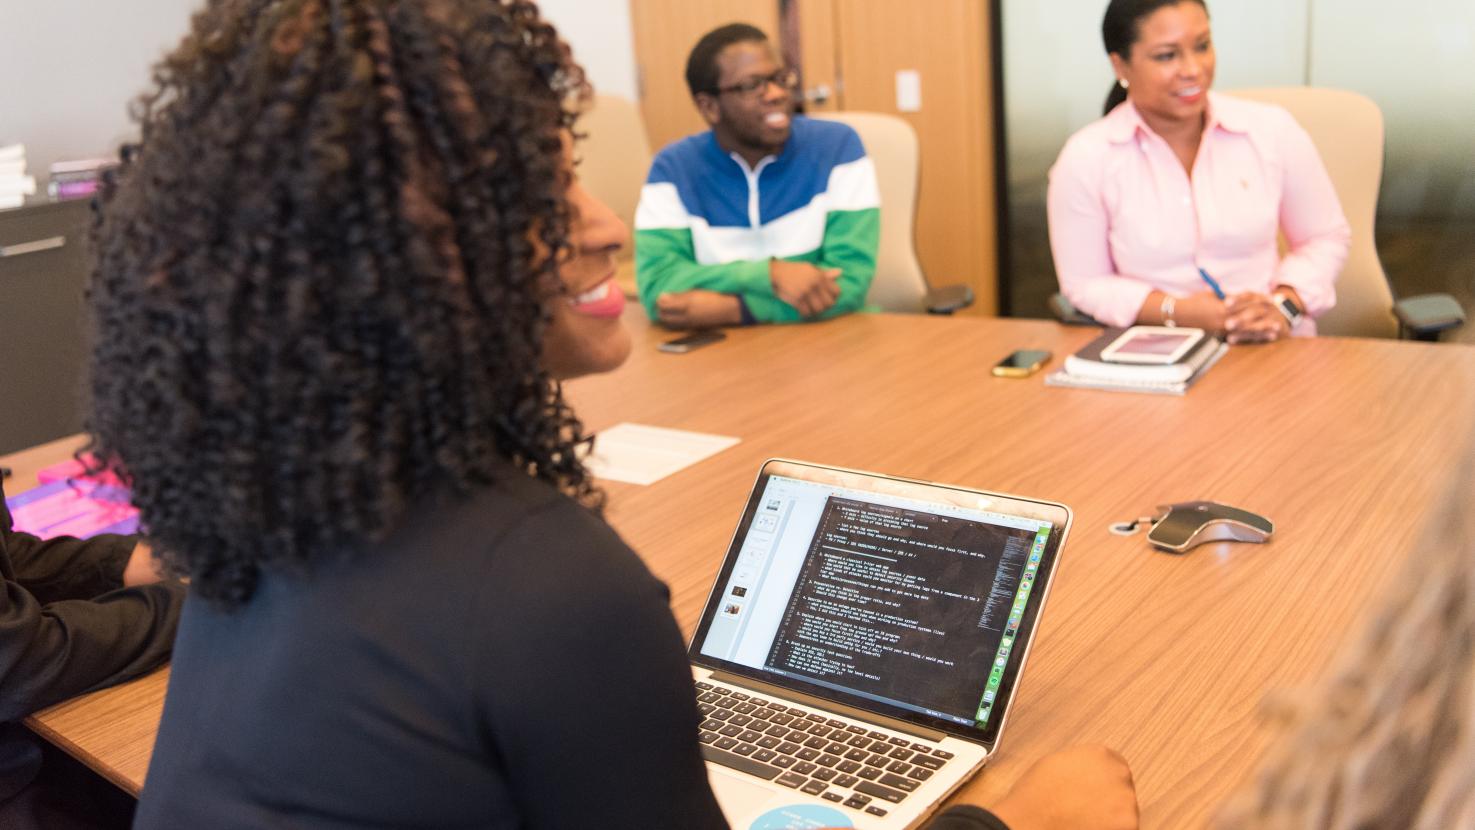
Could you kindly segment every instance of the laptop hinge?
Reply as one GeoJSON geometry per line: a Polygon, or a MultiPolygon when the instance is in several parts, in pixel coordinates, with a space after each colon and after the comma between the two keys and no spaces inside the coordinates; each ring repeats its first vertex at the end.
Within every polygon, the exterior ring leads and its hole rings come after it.
{"type": "Polygon", "coordinates": [[[856,707],[814,696],[754,679],[713,669],[711,676],[713,680],[736,685],[762,692],[767,695],[786,698],[796,702],[866,721],[920,738],[936,742],[948,737],[947,733],[910,723],[856,707]]]}

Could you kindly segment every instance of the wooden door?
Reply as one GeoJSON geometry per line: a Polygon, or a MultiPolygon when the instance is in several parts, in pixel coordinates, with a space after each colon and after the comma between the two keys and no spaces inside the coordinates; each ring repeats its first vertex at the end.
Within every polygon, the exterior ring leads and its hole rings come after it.
{"type": "Polygon", "coordinates": [[[790,14],[785,21],[798,32],[789,32],[791,42],[797,42],[799,46],[798,61],[793,60],[793,55],[785,56],[799,65],[807,110],[811,113],[839,112],[844,110],[844,85],[841,79],[836,26],[836,6],[845,0],[789,0],[799,3],[797,14],[790,14]]]}
{"type": "Polygon", "coordinates": [[[930,0],[906,5],[889,0],[802,0],[806,86],[831,81],[839,90],[840,109],[895,114],[911,123],[919,137],[921,162],[916,229],[917,254],[932,285],[968,283],[977,297],[970,313],[994,316],[998,311],[995,155],[988,4],[973,0],[930,0]],[[903,113],[898,106],[898,72],[915,72],[920,78],[920,108],[903,113]],[[822,31],[826,18],[833,33],[827,41],[822,31]]]}
{"type": "Polygon", "coordinates": [[[641,101],[651,147],[657,151],[668,143],[706,128],[692,101],[685,80],[686,61],[690,51],[702,35],[721,25],[732,22],[745,22],[761,28],[775,43],[779,42],[779,3],[774,0],[630,0],[641,101]]]}

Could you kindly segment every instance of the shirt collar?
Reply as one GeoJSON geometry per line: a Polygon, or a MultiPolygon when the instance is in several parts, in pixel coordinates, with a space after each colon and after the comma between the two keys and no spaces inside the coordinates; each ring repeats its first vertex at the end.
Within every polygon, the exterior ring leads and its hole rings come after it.
{"type": "Polygon", "coordinates": [[[1235,99],[1210,92],[1208,96],[1208,116],[1206,120],[1206,130],[1217,126],[1227,131],[1237,133],[1249,133],[1249,122],[1244,111],[1235,99]]]}
{"type": "MultiPolygon", "coordinates": [[[[1138,133],[1151,134],[1151,130],[1132,102],[1128,101],[1114,109],[1106,116],[1107,138],[1114,144],[1130,142],[1138,133]]],[[[1205,133],[1217,127],[1230,132],[1241,133],[1249,132],[1243,113],[1232,99],[1210,92],[1208,96],[1207,115],[1205,123],[1205,133]]]]}
{"type": "Polygon", "coordinates": [[[1107,137],[1109,141],[1115,144],[1125,143],[1133,139],[1139,130],[1146,133],[1150,131],[1133,104],[1128,100],[1112,110],[1105,118],[1107,137]]]}
{"type": "Polygon", "coordinates": [[[753,175],[758,175],[765,168],[778,160],[781,156],[772,154],[761,158],[756,166],[749,168],[745,159],[736,151],[728,153],[728,156],[743,169],[746,174],[753,175]]]}
{"type": "MultiPolygon", "coordinates": [[[[784,163],[788,162],[796,153],[796,138],[795,134],[800,127],[796,124],[792,129],[789,138],[779,153],[766,156],[755,166],[751,170],[736,152],[727,152],[716,139],[715,131],[709,129],[706,134],[708,151],[717,156],[731,159],[746,173],[757,173],[769,165],[784,163]]],[[[792,118],[794,122],[798,122],[805,117],[794,114],[792,118]]]]}

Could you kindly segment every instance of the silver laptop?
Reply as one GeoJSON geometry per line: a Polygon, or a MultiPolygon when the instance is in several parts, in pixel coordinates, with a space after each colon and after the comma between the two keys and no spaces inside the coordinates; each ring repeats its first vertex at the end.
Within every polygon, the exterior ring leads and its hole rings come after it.
{"type": "Polygon", "coordinates": [[[1070,510],[1061,504],[785,460],[769,460],[758,475],[689,649],[702,714],[701,739],[710,779],[722,809],[735,830],[832,827],[901,828],[916,826],[984,763],[997,746],[1071,520],[1070,510]]]}

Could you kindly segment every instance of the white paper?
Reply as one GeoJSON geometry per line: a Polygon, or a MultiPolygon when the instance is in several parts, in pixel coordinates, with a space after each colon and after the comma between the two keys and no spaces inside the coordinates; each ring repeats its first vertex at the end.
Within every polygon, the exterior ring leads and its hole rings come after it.
{"type": "Polygon", "coordinates": [[[593,452],[584,459],[588,468],[598,478],[641,485],[648,485],[739,443],[739,438],[627,423],[620,423],[597,434],[593,452]]]}
{"type": "Polygon", "coordinates": [[[899,112],[920,112],[922,105],[922,91],[920,73],[916,70],[899,70],[896,74],[896,107],[899,112]]]}

